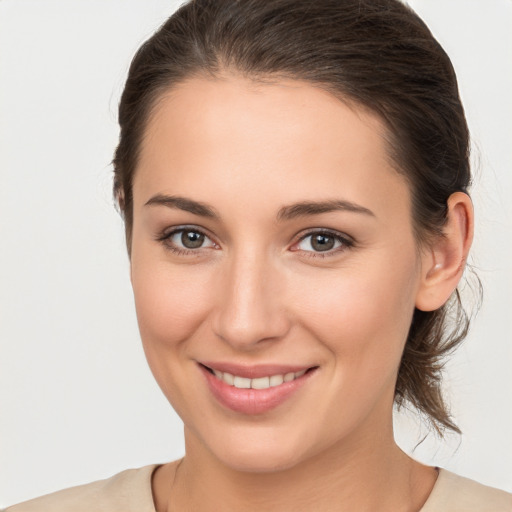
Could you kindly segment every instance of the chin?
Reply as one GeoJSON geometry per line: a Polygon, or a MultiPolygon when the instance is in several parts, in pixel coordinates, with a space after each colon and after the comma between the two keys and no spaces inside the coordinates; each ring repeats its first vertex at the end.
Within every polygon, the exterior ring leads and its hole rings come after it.
{"type": "Polygon", "coordinates": [[[286,470],[295,466],[308,457],[304,450],[304,438],[294,438],[289,435],[279,435],[279,432],[272,428],[263,433],[259,428],[257,432],[239,432],[237,436],[231,435],[224,439],[209,443],[209,447],[214,456],[224,465],[235,471],[258,473],[268,473],[286,470]]]}
{"type": "Polygon", "coordinates": [[[226,466],[235,471],[250,473],[272,473],[287,470],[295,466],[301,461],[301,457],[297,453],[293,454],[279,453],[264,453],[261,451],[252,450],[247,452],[231,452],[218,454],[220,461],[226,466]]]}

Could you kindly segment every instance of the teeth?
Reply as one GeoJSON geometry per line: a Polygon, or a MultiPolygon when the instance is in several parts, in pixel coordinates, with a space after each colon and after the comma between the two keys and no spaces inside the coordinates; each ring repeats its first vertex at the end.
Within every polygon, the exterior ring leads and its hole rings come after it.
{"type": "Polygon", "coordinates": [[[285,374],[283,378],[284,378],[284,382],[289,382],[295,379],[295,374],[292,372],[285,374]]]}
{"type": "Polygon", "coordinates": [[[213,370],[216,377],[220,380],[231,386],[242,389],[267,389],[271,387],[279,386],[285,382],[290,382],[304,375],[307,370],[305,369],[298,372],[293,372],[251,379],[233,375],[226,372],[221,372],[217,370],[213,370]]]}
{"type": "Polygon", "coordinates": [[[232,386],[234,385],[234,377],[232,374],[225,372],[223,375],[222,372],[218,372],[222,375],[219,378],[222,380],[226,383],[232,386]]]}
{"type": "Polygon", "coordinates": [[[256,378],[251,380],[251,388],[256,389],[265,389],[270,387],[270,378],[268,377],[263,377],[261,378],[256,378]]]}
{"type": "Polygon", "coordinates": [[[282,375],[274,375],[269,378],[269,385],[272,387],[277,386],[283,383],[284,381],[284,379],[282,375]]]}
{"type": "Polygon", "coordinates": [[[234,379],[234,385],[236,388],[240,388],[247,389],[251,388],[251,379],[237,376],[235,376],[234,379]]]}

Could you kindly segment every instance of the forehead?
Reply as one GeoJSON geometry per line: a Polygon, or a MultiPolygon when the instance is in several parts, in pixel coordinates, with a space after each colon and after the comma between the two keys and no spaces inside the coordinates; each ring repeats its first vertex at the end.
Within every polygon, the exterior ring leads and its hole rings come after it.
{"type": "Polygon", "coordinates": [[[293,80],[282,80],[270,83],[258,83],[236,75],[216,79],[194,78],[179,85],[163,95],[156,104],[147,126],[135,179],[134,200],[141,200],[156,192],[178,193],[211,203],[214,190],[221,196],[261,196],[268,202],[282,203],[286,200],[323,199],[330,195],[342,195],[354,202],[371,201],[375,207],[389,202],[390,194],[409,202],[408,188],[403,178],[394,169],[386,148],[384,124],[376,115],[341,100],[326,91],[307,83],[293,80]]]}

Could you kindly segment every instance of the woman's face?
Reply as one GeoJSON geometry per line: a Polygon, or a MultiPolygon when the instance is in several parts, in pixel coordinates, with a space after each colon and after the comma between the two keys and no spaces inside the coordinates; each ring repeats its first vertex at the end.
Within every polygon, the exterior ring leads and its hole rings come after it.
{"type": "Polygon", "coordinates": [[[420,285],[421,260],[412,230],[410,192],[403,178],[392,167],[385,148],[382,123],[367,111],[346,105],[328,93],[302,82],[292,80],[261,85],[233,75],[216,80],[193,78],[162,97],[148,125],[133,186],[134,210],[131,274],[141,335],[149,364],[164,393],[184,421],[188,445],[206,451],[232,468],[259,471],[290,467],[327,450],[348,452],[377,435],[390,431],[393,396],[398,368],[420,285]]]}

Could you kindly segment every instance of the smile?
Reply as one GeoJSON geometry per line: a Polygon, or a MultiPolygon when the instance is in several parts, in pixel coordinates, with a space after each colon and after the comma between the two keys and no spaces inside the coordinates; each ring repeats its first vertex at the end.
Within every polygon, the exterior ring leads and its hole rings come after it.
{"type": "Polygon", "coordinates": [[[305,374],[307,370],[303,370],[296,372],[289,372],[285,374],[280,374],[255,378],[248,378],[231,374],[227,372],[223,372],[216,370],[212,370],[215,376],[220,380],[231,386],[241,389],[266,389],[278,386],[286,382],[290,382],[300,377],[305,374]]]}
{"type": "Polygon", "coordinates": [[[234,412],[250,415],[265,413],[290,400],[317,372],[319,366],[309,367],[269,365],[246,367],[236,365],[215,363],[210,366],[208,363],[199,363],[198,367],[206,379],[207,387],[218,403],[234,412]]]}

